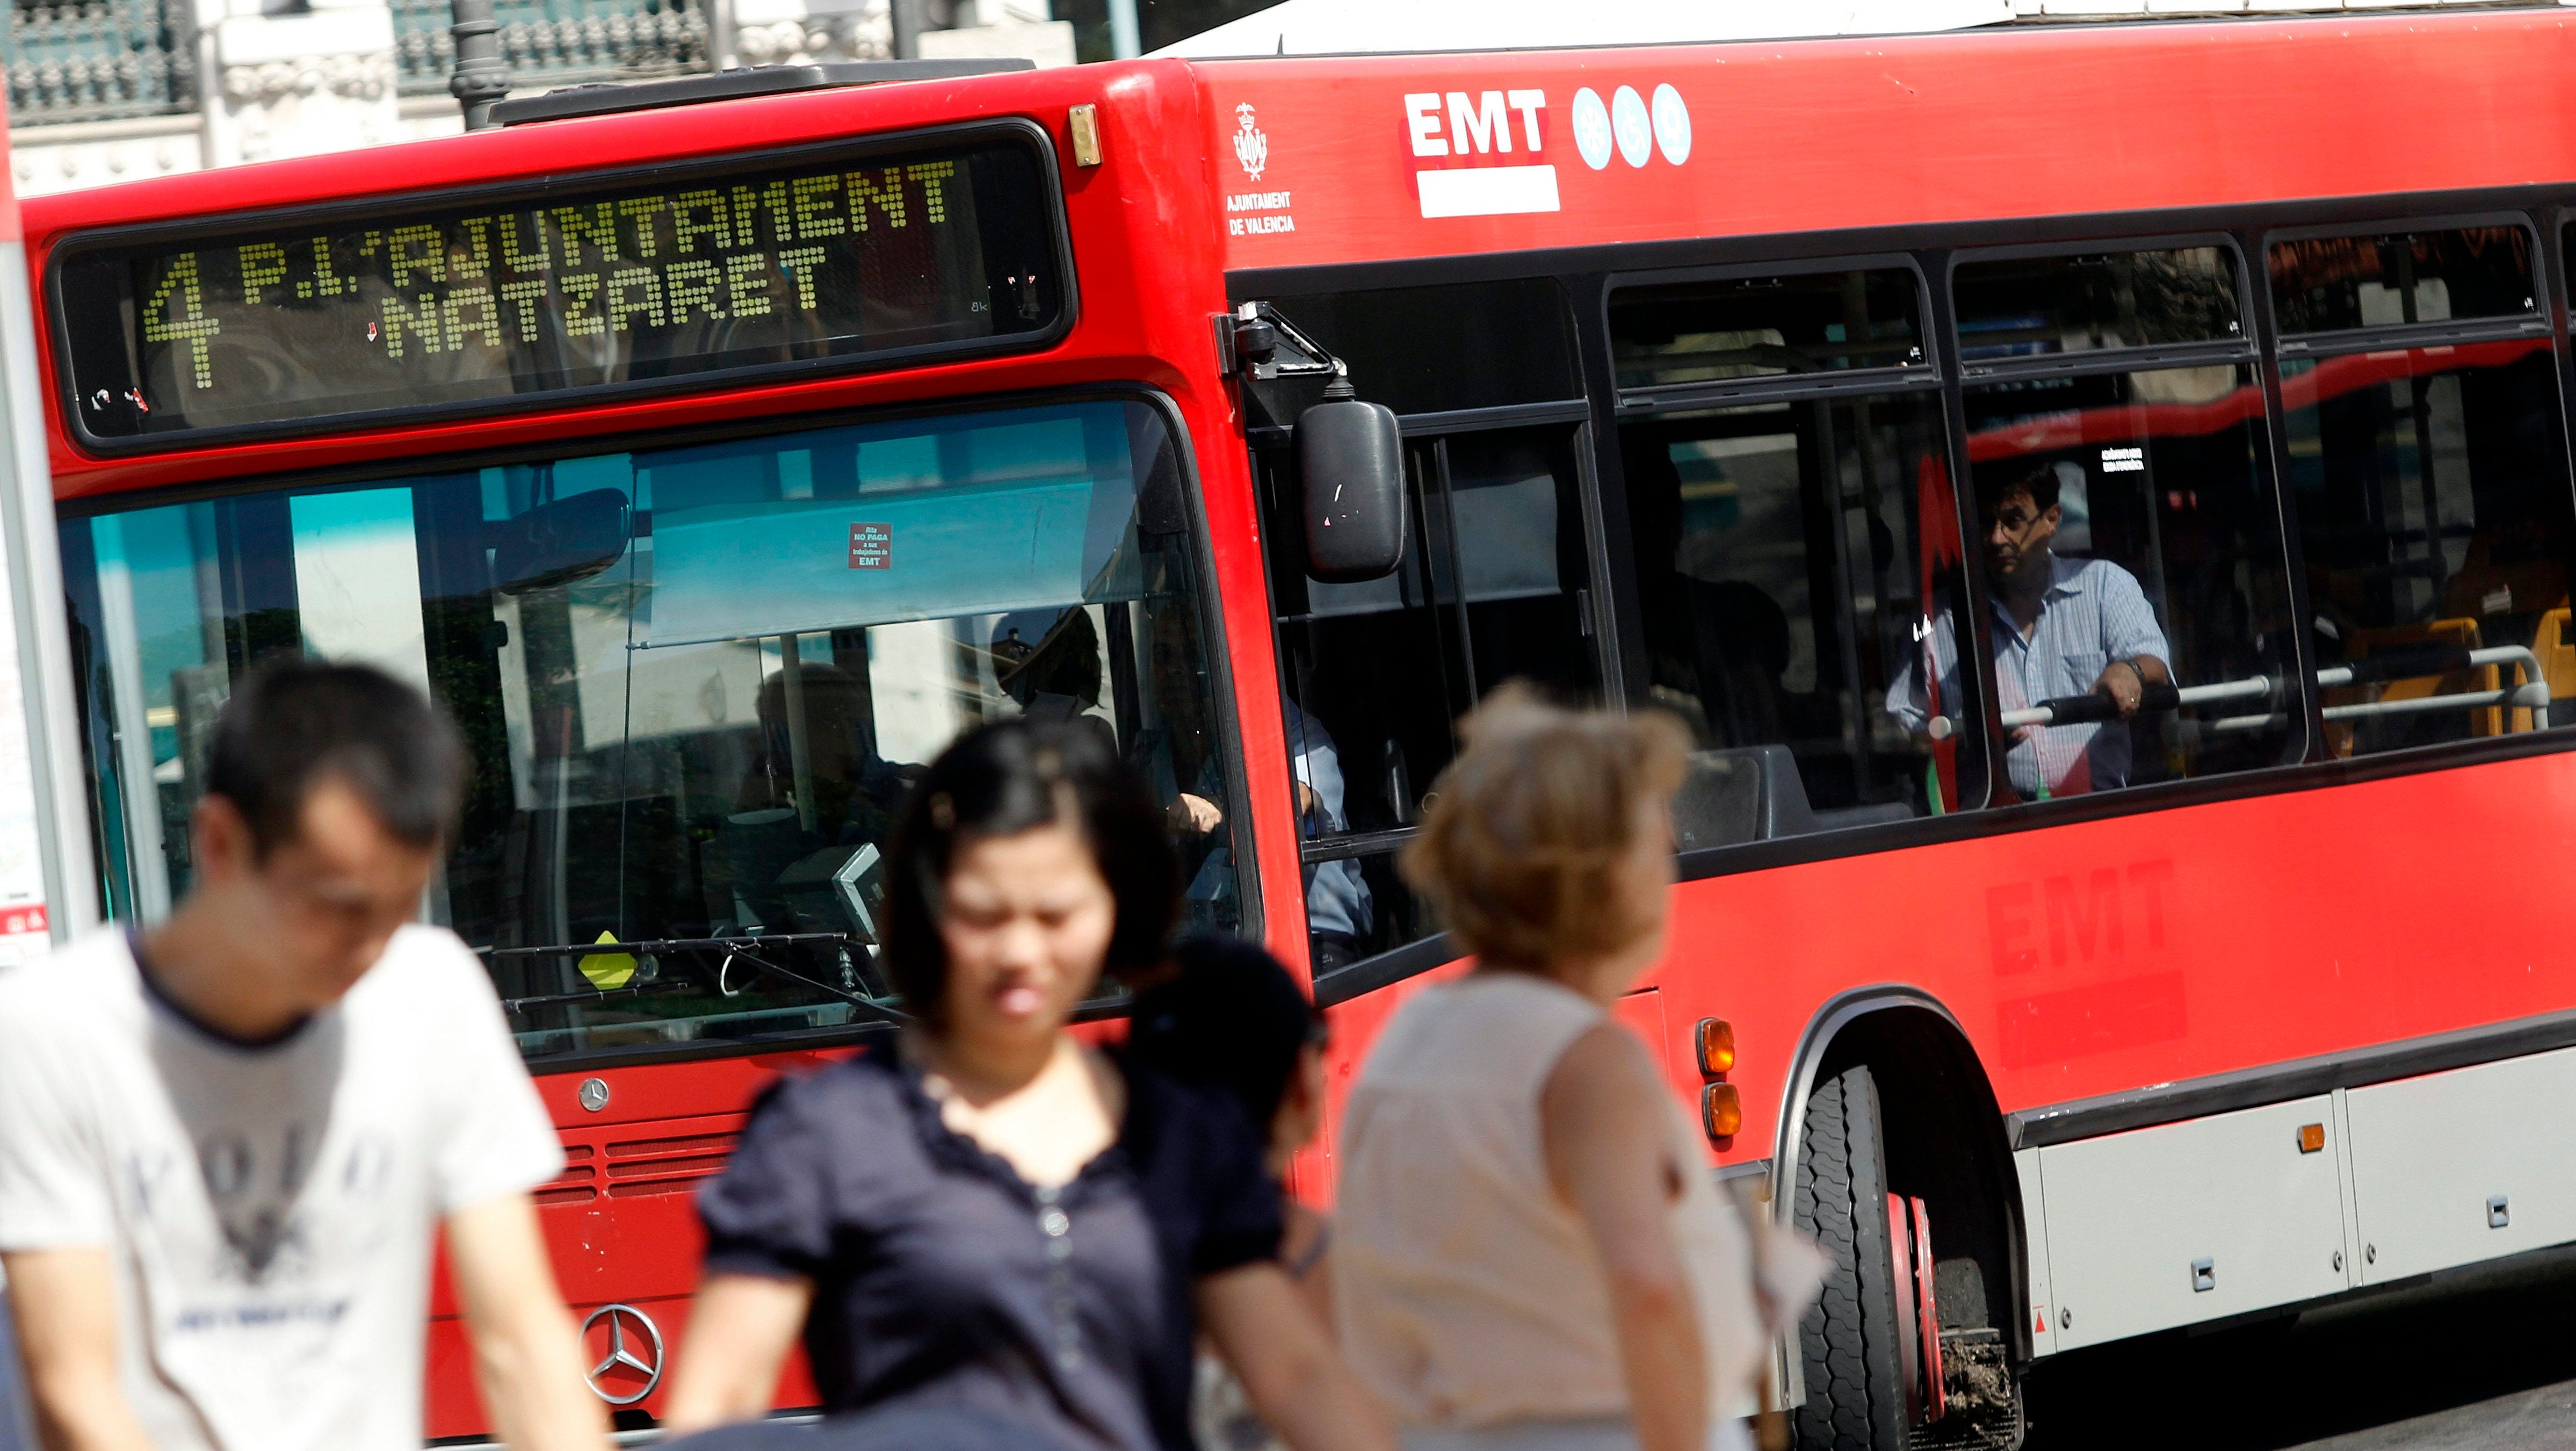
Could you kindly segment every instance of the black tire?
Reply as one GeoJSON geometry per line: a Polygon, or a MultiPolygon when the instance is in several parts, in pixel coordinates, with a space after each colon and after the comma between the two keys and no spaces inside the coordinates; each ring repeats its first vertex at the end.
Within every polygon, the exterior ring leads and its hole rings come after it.
{"type": "Polygon", "coordinates": [[[1815,1238],[1833,1259],[1818,1302],[1800,1325],[1799,1343],[1806,1398],[1791,1418],[1800,1451],[1903,1451],[1907,1444],[1907,1418],[1887,1209],[1885,1156],[1877,1096],[1869,1069],[1856,1066],[1815,1084],[1805,1110],[1802,1150],[1792,1209],[1796,1225],[1815,1238]]]}

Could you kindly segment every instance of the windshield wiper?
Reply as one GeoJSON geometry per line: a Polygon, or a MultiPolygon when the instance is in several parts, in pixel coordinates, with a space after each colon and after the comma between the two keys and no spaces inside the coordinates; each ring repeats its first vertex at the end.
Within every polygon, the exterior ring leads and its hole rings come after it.
{"type": "MultiPolygon", "coordinates": [[[[912,1023],[912,1017],[887,1001],[798,973],[751,949],[775,946],[832,945],[845,951],[870,945],[865,937],[845,932],[807,932],[747,936],[659,939],[536,947],[480,949],[486,958],[576,958],[617,952],[640,958],[668,954],[723,952],[724,958],[717,971],[716,991],[726,998],[738,996],[742,990],[729,986],[729,974],[735,961],[789,980],[846,1003],[880,1021],[898,1025],[912,1023]]],[[[650,983],[583,993],[557,994],[503,1000],[504,1011],[605,1000],[612,997],[685,989],[682,983],[650,983]]]]}

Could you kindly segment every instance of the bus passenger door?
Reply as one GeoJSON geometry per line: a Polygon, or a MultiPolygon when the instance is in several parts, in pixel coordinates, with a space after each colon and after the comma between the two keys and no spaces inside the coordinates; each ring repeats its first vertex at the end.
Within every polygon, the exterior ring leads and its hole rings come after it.
{"type": "Polygon", "coordinates": [[[1409,438],[1406,448],[1409,539],[1404,561],[1392,575],[1360,584],[1329,584],[1307,578],[1294,475],[1283,458],[1264,474],[1290,767],[1299,819],[1311,961],[1318,976],[1423,939],[1437,930],[1395,874],[1394,859],[1420,821],[1426,792],[1455,752],[1455,723],[1506,682],[1525,681],[1552,699],[1589,703],[1605,694],[1582,481],[1583,427],[1562,424],[1409,438]]]}
{"type": "MultiPolygon", "coordinates": [[[[1530,278],[1273,297],[1276,314],[1343,365],[1360,396],[1395,412],[1405,435],[1407,535],[1402,563],[1385,579],[1330,585],[1307,577],[1303,509],[1289,443],[1296,418],[1324,394],[1323,372],[1245,378],[1243,388],[1280,664],[1283,720],[1301,850],[1310,963],[1317,978],[1421,944],[1414,952],[1372,965],[1366,980],[1380,985],[1442,964],[1450,952],[1397,877],[1393,863],[1419,822],[1425,793],[1455,752],[1455,722],[1508,680],[1529,680],[1552,698],[1588,703],[1620,694],[1601,602],[1591,440],[1572,309],[1556,278],[1530,278]]],[[[1352,995],[1362,978],[1318,989],[1327,1003],[1352,995]]]]}

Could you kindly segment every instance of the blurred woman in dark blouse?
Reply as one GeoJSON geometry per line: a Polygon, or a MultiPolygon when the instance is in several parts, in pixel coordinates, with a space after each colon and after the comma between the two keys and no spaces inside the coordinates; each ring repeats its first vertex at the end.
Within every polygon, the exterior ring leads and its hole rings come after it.
{"type": "Polygon", "coordinates": [[[827,1412],[915,1411],[1006,1423],[1057,1451],[1189,1451],[1193,1337],[1202,1327],[1240,1374],[1258,1409],[1300,1451],[1392,1451],[1390,1432],[1276,1262],[1282,1214],[1261,1135],[1232,1101],[1082,1047],[1064,1027],[1104,971],[1138,973],[1160,962],[1178,891],[1162,812],[1093,730],[1019,720],[966,735],[934,763],[903,809],[888,867],[887,964],[918,1020],[902,1039],[765,1093],[726,1172],[700,1194],[708,1257],[664,1424],[674,1434],[763,1415],[800,1329],[827,1412]]]}

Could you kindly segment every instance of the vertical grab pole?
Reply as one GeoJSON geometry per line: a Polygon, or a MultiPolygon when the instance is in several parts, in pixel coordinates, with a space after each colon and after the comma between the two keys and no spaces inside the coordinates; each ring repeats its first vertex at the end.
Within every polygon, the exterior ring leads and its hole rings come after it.
{"type": "MultiPolygon", "coordinates": [[[[32,291],[16,199],[0,173],[0,397],[0,424],[7,436],[0,450],[0,555],[5,555],[7,627],[0,642],[11,658],[0,662],[0,697],[16,682],[16,710],[0,708],[0,965],[37,954],[98,922],[100,913],[74,689],[69,629],[51,485],[43,384],[37,356],[32,291]],[[7,847],[12,817],[30,826],[35,862],[13,861],[7,847]]],[[[5,113],[0,111],[0,139],[6,139],[5,113]]]]}
{"type": "Polygon", "coordinates": [[[801,651],[798,636],[791,632],[780,636],[781,652],[782,710],[785,715],[791,762],[792,784],[800,827],[809,832],[817,829],[818,823],[808,726],[804,705],[801,651]]]}

